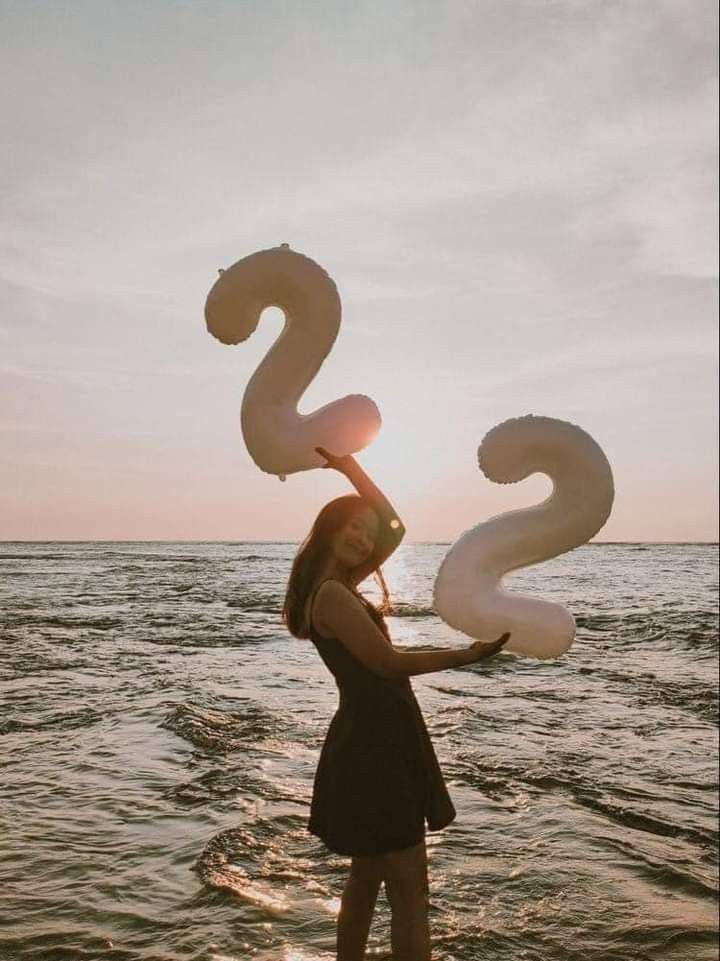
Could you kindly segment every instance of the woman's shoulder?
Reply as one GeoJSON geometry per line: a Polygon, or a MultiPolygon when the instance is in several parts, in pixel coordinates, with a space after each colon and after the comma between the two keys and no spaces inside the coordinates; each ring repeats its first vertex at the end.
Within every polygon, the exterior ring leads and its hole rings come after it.
{"type": "Polygon", "coordinates": [[[315,626],[319,628],[321,634],[325,633],[322,624],[324,611],[328,611],[331,606],[337,610],[338,605],[356,609],[359,605],[367,616],[379,627],[383,634],[388,635],[387,628],[382,613],[367,599],[357,591],[343,583],[334,579],[327,579],[315,591],[315,600],[311,608],[311,616],[314,620],[315,626]]]}
{"type": "Polygon", "coordinates": [[[365,608],[376,612],[376,608],[362,595],[352,587],[334,578],[327,578],[314,589],[314,602],[322,605],[339,602],[353,604],[359,603],[365,608]]]}
{"type": "Polygon", "coordinates": [[[330,605],[335,605],[339,603],[354,603],[353,598],[359,599],[359,596],[343,583],[334,578],[326,578],[317,585],[311,593],[309,610],[311,621],[313,616],[322,615],[322,611],[330,605]]]}
{"type": "Polygon", "coordinates": [[[344,583],[334,578],[327,578],[315,587],[311,595],[311,602],[309,611],[310,623],[320,628],[322,634],[322,612],[338,605],[353,607],[360,605],[370,616],[378,614],[377,610],[361,594],[344,583]]]}
{"type": "Polygon", "coordinates": [[[307,615],[309,628],[327,639],[332,636],[328,626],[323,623],[322,612],[326,610],[329,604],[336,604],[338,600],[343,601],[350,592],[348,588],[340,582],[333,578],[326,578],[318,583],[309,594],[307,615]]]}

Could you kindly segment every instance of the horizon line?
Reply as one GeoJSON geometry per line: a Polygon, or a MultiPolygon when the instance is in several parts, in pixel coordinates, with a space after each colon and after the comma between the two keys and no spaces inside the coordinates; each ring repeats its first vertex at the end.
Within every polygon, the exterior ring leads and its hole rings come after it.
{"type": "MultiPolygon", "coordinates": [[[[214,539],[120,539],[94,538],[92,539],[0,539],[0,544],[177,544],[271,544],[294,545],[302,543],[302,540],[286,540],[232,539],[228,540],[214,539]]],[[[665,541],[643,540],[623,540],[601,541],[591,540],[577,546],[647,545],[660,546],[670,545],[683,546],[720,546],[720,540],[681,540],[665,541]]],[[[404,543],[423,545],[452,545],[456,540],[405,540],[404,543]]]]}

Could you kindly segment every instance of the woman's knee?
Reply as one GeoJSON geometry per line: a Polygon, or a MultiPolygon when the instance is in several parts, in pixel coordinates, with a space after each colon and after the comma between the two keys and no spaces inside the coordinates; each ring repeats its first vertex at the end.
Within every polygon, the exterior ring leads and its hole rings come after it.
{"type": "Polygon", "coordinates": [[[410,921],[427,919],[429,907],[429,901],[427,885],[419,880],[385,881],[385,888],[388,901],[394,917],[410,921]]]}

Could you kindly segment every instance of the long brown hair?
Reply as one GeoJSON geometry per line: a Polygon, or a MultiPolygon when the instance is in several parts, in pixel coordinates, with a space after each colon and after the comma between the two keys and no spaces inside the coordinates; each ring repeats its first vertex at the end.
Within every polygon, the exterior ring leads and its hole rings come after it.
{"type": "MultiPolygon", "coordinates": [[[[305,607],[309,596],[316,584],[317,578],[329,558],[331,549],[330,542],[333,535],[344,526],[353,514],[362,506],[370,506],[359,494],[349,494],[332,500],[321,509],[309,533],[298,549],[291,568],[282,614],[283,621],[293,636],[303,639],[309,637],[305,614],[305,607]]],[[[392,612],[389,592],[379,565],[373,572],[382,593],[383,599],[377,611],[381,616],[392,612]]]]}

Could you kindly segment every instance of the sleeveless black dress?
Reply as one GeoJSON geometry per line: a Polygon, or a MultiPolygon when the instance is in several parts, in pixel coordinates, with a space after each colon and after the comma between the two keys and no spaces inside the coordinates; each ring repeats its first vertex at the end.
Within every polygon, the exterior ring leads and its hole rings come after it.
{"type": "MultiPolygon", "coordinates": [[[[408,678],[385,679],[363,666],[338,639],[327,639],[318,634],[311,623],[314,594],[310,606],[310,638],[336,681],[340,698],[322,748],[314,780],[308,831],[320,838],[331,851],[341,855],[375,855],[412,846],[424,837],[426,820],[429,831],[438,831],[453,821],[457,813],[449,795],[418,703],[408,678]]],[[[391,641],[382,616],[368,601],[357,595],[384,635],[391,641]]]]}

